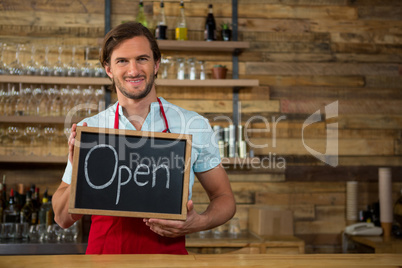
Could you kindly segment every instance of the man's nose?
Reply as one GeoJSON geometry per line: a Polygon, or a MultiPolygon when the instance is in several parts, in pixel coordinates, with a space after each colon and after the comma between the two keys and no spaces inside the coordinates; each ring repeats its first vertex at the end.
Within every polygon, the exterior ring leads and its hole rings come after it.
{"type": "Polygon", "coordinates": [[[131,61],[129,64],[129,68],[128,73],[129,75],[134,76],[138,75],[139,71],[139,67],[136,62],[137,61],[131,61]]]}

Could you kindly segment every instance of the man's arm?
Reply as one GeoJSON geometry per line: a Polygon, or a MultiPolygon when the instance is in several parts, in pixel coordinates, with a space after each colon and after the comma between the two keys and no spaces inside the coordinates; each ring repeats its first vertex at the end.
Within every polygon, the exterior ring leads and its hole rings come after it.
{"type": "Polygon", "coordinates": [[[52,203],[55,217],[55,221],[60,227],[65,228],[70,227],[73,223],[82,218],[83,215],[74,214],[70,214],[68,211],[70,196],[71,185],[70,185],[62,181],[60,185],[54,194],[52,198],[52,203]]]}
{"type": "Polygon", "coordinates": [[[226,172],[222,166],[218,164],[218,166],[208,171],[196,174],[198,178],[209,197],[210,203],[206,210],[203,213],[199,214],[194,210],[192,200],[189,200],[187,206],[188,211],[186,221],[178,221],[155,219],[143,219],[149,227],[150,226],[151,230],[162,236],[172,237],[176,237],[204,230],[210,229],[223,224],[232,218],[236,211],[236,206],[234,196],[226,172]]]}
{"type": "MultiPolygon", "coordinates": [[[[74,222],[82,218],[83,215],[75,214],[70,214],[68,211],[70,197],[70,193],[71,187],[69,184],[62,181],[52,198],[52,204],[55,217],[55,221],[59,226],[63,228],[67,228],[71,226],[74,222]]],[[[77,125],[74,123],[71,129],[71,132],[68,143],[69,147],[69,152],[68,161],[73,162],[74,146],[75,142],[76,130],[77,125]]],[[[82,125],[87,126],[87,124],[85,123],[82,125]]]]}

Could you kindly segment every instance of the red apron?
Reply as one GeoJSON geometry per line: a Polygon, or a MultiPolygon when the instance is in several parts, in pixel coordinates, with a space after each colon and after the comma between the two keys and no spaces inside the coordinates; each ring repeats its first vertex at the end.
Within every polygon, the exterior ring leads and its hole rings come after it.
{"type": "MultiPolygon", "coordinates": [[[[86,254],[184,254],[189,254],[185,248],[185,236],[174,238],[163,237],[155,233],[144,223],[142,218],[121,217],[92,215],[92,220],[86,254]]],[[[158,97],[161,114],[165,122],[166,128],[163,132],[170,132],[162,104],[158,97]]],[[[117,104],[114,128],[119,129],[119,104],[117,104]]]]}

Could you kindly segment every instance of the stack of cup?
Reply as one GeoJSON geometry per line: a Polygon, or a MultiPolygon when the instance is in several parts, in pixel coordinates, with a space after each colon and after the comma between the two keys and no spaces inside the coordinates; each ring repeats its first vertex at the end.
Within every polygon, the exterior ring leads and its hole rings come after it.
{"type": "Polygon", "coordinates": [[[349,181],[347,182],[346,193],[346,216],[347,224],[349,225],[357,222],[358,218],[358,182],[356,181],[349,181]]]}

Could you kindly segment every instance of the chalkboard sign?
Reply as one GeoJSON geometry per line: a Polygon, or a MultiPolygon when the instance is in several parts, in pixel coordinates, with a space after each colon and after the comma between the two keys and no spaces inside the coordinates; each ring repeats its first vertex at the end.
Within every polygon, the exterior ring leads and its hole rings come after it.
{"type": "Polygon", "coordinates": [[[84,127],[77,127],[76,141],[74,150],[73,167],[69,213],[117,216],[174,219],[182,220],[186,219],[187,210],[186,206],[188,195],[191,148],[191,135],[166,133],[84,127]]]}

